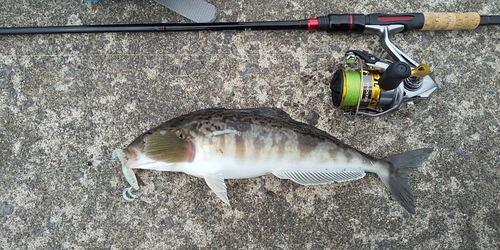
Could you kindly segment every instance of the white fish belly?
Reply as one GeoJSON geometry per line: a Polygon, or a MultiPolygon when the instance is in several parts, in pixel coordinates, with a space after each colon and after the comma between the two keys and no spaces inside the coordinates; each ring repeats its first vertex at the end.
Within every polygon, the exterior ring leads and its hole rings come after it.
{"type": "Polygon", "coordinates": [[[323,142],[310,149],[300,148],[298,144],[292,140],[279,146],[271,143],[253,144],[248,140],[243,143],[248,146],[243,150],[238,149],[238,145],[235,144],[231,138],[226,138],[224,147],[213,147],[218,144],[215,140],[205,144],[198,144],[196,150],[196,156],[194,162],[178,164],[175,168],[175,171],[180,171],[192,175],[200,177],[208,175],[213,175],[222,174],[225,179],[236,179],[257,177],[275,172],[301,171],[308,172],[343,172],[359,171],[379,173],[387,171],[384,165],[379,162],[367,158],[352,148],[345,148],[337,145],[331,142],[323,142]]]}
{"type": "Polygon", "coordinates": [[[196,163],[184,164],[182,172],[201,177],[207,175],[211,175],[222,174],[225,179],[237,179],[257,177],[275,172],[294,172],[298,171],[307,172],[346,172],[357,171],[372,172],[370,166],[368,166],[364,163],[333,161],[328,163],[311,161],[294,161],[272,160],[264,161],[260,160],[248,161],[243,161],[224,158],[214,159],[210,161],[196,163]],[[199,171],[202,167],[205,171],[199,171]]]}

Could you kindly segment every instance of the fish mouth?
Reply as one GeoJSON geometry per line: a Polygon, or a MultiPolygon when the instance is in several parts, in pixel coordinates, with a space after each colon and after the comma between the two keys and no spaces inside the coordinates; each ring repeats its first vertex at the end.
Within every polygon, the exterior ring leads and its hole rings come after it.
{"type": "Polygon", "coordinates": [[[138,152],[138,150],[132,147],[128,147],[122,150],[125,154],[125,163],[126,167],[131,168],[134,162],[136,162],[139,160],[140,152],[138,152]]]}
{"type": "Polygon", "coordinates": [[[137,150],[131,147],[126,147],[128,148],[123,149],[123,153],[124,152],[126,157],[128,158],[126,159],[135,159],[133,158],[137,159],[138,157],[138,155],[137,150]]]}

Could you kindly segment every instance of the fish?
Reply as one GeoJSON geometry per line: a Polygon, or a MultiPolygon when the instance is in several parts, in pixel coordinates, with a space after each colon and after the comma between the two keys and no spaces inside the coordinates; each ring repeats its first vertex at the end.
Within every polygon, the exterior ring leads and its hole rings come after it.
{"type": "Polygon", "coordinates": [[[295,120],[280,108],[262,108],[234,109],[216,108],[202,109],[173,118],[156,127],[141,134],[124,149],[118,149],[113,152],[113,158],[120,159],[125,177],[132,186],[123,192],[124,197],[128,194],[134,199],[139,196],[131,191],[140,189],[133,169],[180,172],[202,178],[214,193],[225,203],[230,205],[225,180],[251,178],[271,174],[282,179],[287,179],[302,185],[318,185],[358,180],[364,177],[367,172],[376,174],[401,206],[411,213],[415,213],[415,199],[408,177],[432,154],[433,148],[423,148],[379,159],[356,149],[318,128],[295,120]]]}

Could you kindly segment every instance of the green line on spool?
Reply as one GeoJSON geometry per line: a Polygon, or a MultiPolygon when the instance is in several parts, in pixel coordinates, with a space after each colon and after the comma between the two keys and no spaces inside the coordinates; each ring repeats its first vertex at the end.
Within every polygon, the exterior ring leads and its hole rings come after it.
{"type": "Polygon", "coordinates": [[[360,90],[360,84],[361,76],[359,72],[357,71],[345,71],[345,73],[346,79],[345,77],[346,84],[345,88],[346,94],[344,99],[343,106],[357,106],[359,100],[360,90]]]}

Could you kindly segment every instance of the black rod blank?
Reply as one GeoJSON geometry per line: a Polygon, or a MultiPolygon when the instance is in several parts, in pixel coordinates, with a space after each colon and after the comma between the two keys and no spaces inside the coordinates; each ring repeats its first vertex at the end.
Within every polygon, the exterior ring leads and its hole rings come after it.
{"type": "Polygon", "coordinates": [[[260,22],[243,22],[199,23],[180,23],[138,24],[97,25],[81,26],[60,26],[38,27],[1,28],[0,29],[0,35],[42,34],[78,33],[93,33],[116,32],[161,32],[184,31],[198,31],[209,30],[213,31],[228,30],[292,30],[307,29],[307,20],[303,20],[301,21],[282,21],[260,22]]]}
{"type": "MultiPolygon", "coordinates": [[[[240,22],[191,23],[168,23],[146,24],[127,24],[105,25],[69,26],[27,27],[22,27],[0,28],[0,35],[42,34],[79,33],[129,32],[163,32],[186,31],[210,31],[233,30],[306,30],[356,32],[363,32],[366,25],[391,25],[395,24],[404,25],[404,31],[415,30],[421,30],[425,22],[425,14],[419,13],[407,13],[403,14],[371,14],[367,15],[359,14],[334,14],[305,20],[283,21],[240,22]]],[[[489,15],[485,16],[480,16],[479,26],[496,25],[500,25],[500,15],[489,15]]],[[[452,13],[450,15],[461,15],[452,13]]]]}

